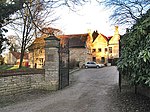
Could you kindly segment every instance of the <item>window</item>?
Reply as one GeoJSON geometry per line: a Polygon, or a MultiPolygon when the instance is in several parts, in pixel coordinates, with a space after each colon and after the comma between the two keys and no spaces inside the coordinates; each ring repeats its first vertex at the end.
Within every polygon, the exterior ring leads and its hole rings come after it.
{"type": "Polygon", "coordinates": [[[107,52],[107,48],[105,48],[105,52],[107,52]]]}
{"type": "Polygon", "coordinates": [[[92,53],[96,52],[96,49],[92,49],[92,53]]]}
{"type": "Polygon", "coordinates": [[[99,48],[98,51],[101,52],[101,48],[99,48]]]}
{"type": "Polygon", "coordinates": [[[42,54],[42,50],[40,50],[41,55],[42,54]]]}
{"type": "Polygon", "coordinates": [[[43,63],[43,58],[39,58],[40,63],[43,63]]]}
{"type": "Polygon", "coordinates": [[[112,53],[112,47],[109,47],[109,53],[112,53]]]}
{"type": "Polygon", "coordinates": [[[104,63],[105,61],[105,57],[101,57],[101,62],[104,63]]]}
{"type": "Polygon", "coordinates": [[[93,57],[93,61],[96,62],[96,57],[93,57]]]}

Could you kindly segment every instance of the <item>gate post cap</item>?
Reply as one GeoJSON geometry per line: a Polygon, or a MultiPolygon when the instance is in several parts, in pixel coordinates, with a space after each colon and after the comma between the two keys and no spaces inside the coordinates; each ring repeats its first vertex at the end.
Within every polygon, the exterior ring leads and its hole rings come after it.
{"type": "Polygon", "coordinates": [[[45,40],[55,40],[60,41],[60,39],[58,38],[53,34],[44,39],[45,40]]]}

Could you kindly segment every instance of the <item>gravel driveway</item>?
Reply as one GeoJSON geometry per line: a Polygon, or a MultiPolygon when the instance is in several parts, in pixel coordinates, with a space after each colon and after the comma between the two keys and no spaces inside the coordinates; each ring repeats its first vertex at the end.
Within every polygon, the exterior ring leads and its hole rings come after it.
{"type": "Polygon", "coordinates": [[[150,99],[141,95],[136,95],[126,87],[124,87],[122,92],[120,93],[118,89],[118,73],[116,67],[112,66],[113,67],[106,67],[98,69],[83,69],[79,71],[72,74],[70,86],[62,90],[61,90],[54,92],[41,92],[35,91],[29,94],[25,95],[19,96],[13,100],[14,102],[5,106],[1,106],[0,111],[1,112],[150,112],[150,99]]]}

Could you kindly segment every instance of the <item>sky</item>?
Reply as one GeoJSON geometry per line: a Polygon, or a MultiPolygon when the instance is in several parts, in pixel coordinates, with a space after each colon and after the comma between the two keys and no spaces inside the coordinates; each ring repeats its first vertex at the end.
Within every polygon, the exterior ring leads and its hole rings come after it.
{"type": "MultiPolygon", "coordinates": [[[[61,29],[64,33],[65,34],[77,34],[86,33],[90,30],[92,31],[97,30],[98,32],[103,34],[107,36],[112,36],[114,33],[114,25],[111,25],[111,21],[109,19],[110,14],[112,13],[111,10],[105,10],[107,9],[101,6],[96,2],[93,1],[95,0],[92,0],[92,2],[82,6],[83,7],[78,7],[78,10],[75,12],[72,11],[67,9],[68,8],[60,8],[55,12],[59,14],[61,18],[53,24],[55,28],[61,29]]],[[[124,34],[125,32],[125,28],[123,28],[120,26],[119,25],[119,30],[120,34],[124,34]]]]}
{"type": "MultiPolygon", "coordinates": [[[[72,12],[74,11],[69,10],[69,8],[65,7],[61,7],[57,8],[55,12],[60,18],[61,19],[59,19],[53,23],[51,27],[56,28],[62,30],[64,34],[79,34],[88,33],[89,30],[93,31],[96,30],[100,33],[104,34],[106,36],[111,36],[114,34],[114,30],[115,26],[113,25],[111,25],[111,21],[109,19],[110,14],[112,13],[111,10],[105,10],[107,9],[103,6],[100,6],[95,0],[91,0],[91,2],[89,2],[81,6],[77,6],[76,9],[76,11],[72,12]]],[[[119,32],[120,34],[124,34],[126,28],[119,26],[119,32]]],[[[6,35],[6,36],[11,35],[13,35],[13,31],[9,30],[9,31],[6,35]]],[[[14,34],[15,36],[15,33],[14,34]]]]}

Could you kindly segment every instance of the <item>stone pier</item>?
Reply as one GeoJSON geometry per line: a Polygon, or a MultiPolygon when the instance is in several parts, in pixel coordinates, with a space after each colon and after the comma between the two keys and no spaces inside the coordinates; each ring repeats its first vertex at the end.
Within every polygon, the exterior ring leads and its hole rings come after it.
{"type": "Polygon", "coordinates": [[[57,38],[53,35],[50,36],[46,38],[45,39],[45,81],[46,81],[45,85],[46,83],[45,87],[47,87],[44,89],[49,90],[58,90],[59,86],[59,51],[58,53],[59,47],[59,39],[57,38]]]}

